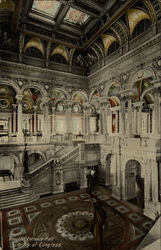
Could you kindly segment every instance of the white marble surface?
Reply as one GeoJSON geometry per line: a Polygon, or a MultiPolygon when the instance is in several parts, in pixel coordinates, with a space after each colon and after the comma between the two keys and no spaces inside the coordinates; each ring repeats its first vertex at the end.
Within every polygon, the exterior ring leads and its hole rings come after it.
{"type": "Polygon", "coordinates": [[[10,181],[0,182],[0,191],[3,190],[14,188],[17,188],[21,186],[20,184],[20,180],[16,181],[10,181]]]}
{"type": "Polygon", "coordinates": [[[139,245],[136,250],[142,250],[140,249],[149,250],[153,250],[153,249],[157,250],[161,249],[161,218],[160,216],[154,225],[146,236],[143,240],[139,245]]]}

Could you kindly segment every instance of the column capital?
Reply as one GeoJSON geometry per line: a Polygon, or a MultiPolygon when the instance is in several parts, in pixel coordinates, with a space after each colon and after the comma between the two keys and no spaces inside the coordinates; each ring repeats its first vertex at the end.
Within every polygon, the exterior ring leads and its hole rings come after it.
{"type": "Polygon", "coordinates": [[[67,109],[72,109],[72,102],[70,101],[66,101],[65,106],[66,109],[69,110],[67,109]]]}
{"type": "Polygon", "coordinates": [[[86,102],[84,103],[83,104],[83,110],[89,110],[90,108],[90,103],[86,102]]]}
{"type": "Polygon", "coordinates": [[[17,101],[17,103],[21,103],[24,96],[25,95],[16,95],[16,97],[15,97],[17,101]]]}
{"type": "Polygon", "coordinates": [[[52,111],[53,114],[56,110],[56,107],[54,106],[55,107],[51,107],[52,111]]]}
{"type": "Polygon", "coordinates": [[[17,104],[12,104],[13,108],[13,111],[16,111],[17,109],[17,104]]]}
{"type": "Polygon", "coordinates": [[[143,106],[143,102],[141,101],[133,103],[133,107],[138,108],[142,107],[143,106]]]}
{"type": "Polygon", "coordinates": [[[33,109],[35,113],[36,112],[38,107],[37,105],[33,105],[33,109]]]}
{"type": "Polygon", "coordinates": [[[45,105],[47,105],[49,103],[50,99],[51,98],[42,98],[42,103],[40,104],[45,105]]]}
{"type": "Polygon", "coordinates": [[[107,98],[108,99],[107,97],[100,97],[99,102],[100,100],[100,105],[103,106],[108,106],[107,98]]]}
{"type": "Polygon", "coordinates": [[[49,106],[49,104],[50,98],[43,98],[41,103],[40,106],[42,110],[45,106],[49,106]]]}
{"type": "Polygon", "coordinates": [[[127,100],[127,98],[131,98],[134,91],[132,90],[134,89],[127,89],[125,90],[120,92],[120,94],[121,98],[125,97],[127,100]]]}

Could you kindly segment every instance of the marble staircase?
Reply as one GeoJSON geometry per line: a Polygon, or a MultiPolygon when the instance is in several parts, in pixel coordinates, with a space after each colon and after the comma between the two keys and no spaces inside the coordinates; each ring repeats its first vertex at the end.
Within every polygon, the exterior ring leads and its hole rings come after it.
{"type": "Polygon", "coordinates": [[[32,202],[37,201],[35,200],[39,199],[39,195],[35,194],[31,192],[27,193],[24,193],[22,192],[20,187],[16,187],[18,188],[15,188],[3,190],[0,191],[0,210],[8,208],[15,207],[26,204],[32,202]]]}
{"type": "Polygon", "coordinates": [[[34,182],[39,180],[39,179],[45,171],[46,172],[50,167],[53,167],[55,163],[55,160],[58,160],[59,162],[58,164],[62,165],[66,163],[74,158],[79,155],[79,146],[77,146],[73,149],[72,147],[72,150],[67,153],[60,158],[58,158],[58,159],[54,157],[42,164],[37,168],[32,171],[31,171],[27,174],[27,178],[30,179],[30,183],[34,182]]]}
{"type": "MultiPolygon", "coordinates": [[[[31,189],[27,189],[27,193],[23,188],[23,183],[20,184],[22,185],[18,187],[18,186],[10,188],[0,189],[0,210],[12,207],[14,207],[36,201],[38,198],[39,200],[39,195],[33,192],[29,190],[31,189]]],[[[57,158],[52,158],[45,162],[40,162],[40,164],[36,164],[33,170],[30,171],[27,175],[29,182],[29,186],[34,183],[39,181],[42,177],[43,173],[47,171],[49,167],[54,167],[55,165],[55,160],[59,160],[59,164],[66,164],[66,163],[74,158],[79,156],[79,146],[74,147],[76,148],[70,148],[70,151],[65,149],[63,150],[63,154],[61,157],[57,158]]]]}

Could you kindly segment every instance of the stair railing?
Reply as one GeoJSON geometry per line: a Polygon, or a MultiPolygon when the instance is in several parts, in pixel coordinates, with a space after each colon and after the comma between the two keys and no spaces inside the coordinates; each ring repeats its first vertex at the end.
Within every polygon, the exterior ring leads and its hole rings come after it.
{"type": "Polygon", "coordinates": [[[73,157],[75,157],[76,154],[79,154],[79,145],[76,147],[71,151],[66,154],[60,158],[55,158],[55,157],[51,159],[50,159],[44,163],[39,166],[38,168],[34,169],[27,174],[26,173],[26,178],[30,179],[31,180],[32,180],[36,178],[41,174],[45,172],[51,167],[55,166],[57,160],[60,163],[58,164],[63,164],[69,160],[73,157]]]}

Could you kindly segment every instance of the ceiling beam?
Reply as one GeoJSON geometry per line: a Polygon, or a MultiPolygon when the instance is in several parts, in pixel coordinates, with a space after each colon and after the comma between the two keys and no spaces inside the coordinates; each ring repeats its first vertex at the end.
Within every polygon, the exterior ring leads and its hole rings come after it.
{"type": "MultiPolygon", "coordinates": [[[[12,30],[15,32],[18,26],[19,19],[21,10],[22,8],[23,0],[16,0],[15,3],[15,9],[13,13],[12,24],[12,30]]],[[[28,0],[27,2],[29,3],[28,0]]]]}
{"type": "Polygon", "coordinates": [[[53,18],[47,18],[46,16],[32,12],[31,11],[28,15],[29,17],[38,21],[44,22],[45,23],[49,25],[49,24],[53,26],[54,24],[55,26],[55,22],[53,18]]]}
{"type": "Polygon", "coordinates": [[[33,20],[28,20],[28,22],[27,23],[35,26],[38,27],[45,29],[49,31],[52,31],[53,29],[53,27],[51,26],[38,23],[37,23],[33,20]]]}
{"type": "Polygon", "coordinates": [[[62,20],[66,14],[70,7],[66,5],[67,6],[64,6],[60,12],[60,14],[59,14],[57,19],[56,20],[56,21],[57,24],[61,23],[62,20]]]}
{"type": "Polygon", "coordinates": [[[99,18],[98,14],[93,13],[93,12],[83,8],[84,7],[78,6],[80,5],[71,4],[70,6],[73,8],[78,10],[91,16],[98,19],[99,18]]]}
{"type": "Polygon", "coordinates": [[[61,40],[61,41],[57,39],[53,38],[43,35],[37,33],[32,31],[27,30],[27,29],[25,30],[21,28],[18,27],[17,31],[18,31],[26,35],[27,35],[40,38],[40,39],[49,41],[53,43],[65,45],[66,47],[73,48],[80,50],[81,50],[81,47],[77,45],[71,44],[73,43],[66,42],[61,40]]]}
{"type": "Polygon", "coordinates": [[[84,0],[86,1],[82,0],[79,0],[79,2],[83,4],[84,6],[84,4],[88,5],[91,9],[95,9],[96,11],[105,13],[106,12],[105,8],[101,7],[100,5],[96,3],[91,0],[84,0]]]}
{"type": "Polygon", "coordinates": [[[63,23],[59,25],[59,28],[65,30],[65,31],[69,31],[69,32],[77,34],[78,36],[82,36],[83,34],[82,30],[79,29],[74,26],[67,25],[64,23],[63,23]]]}
{"type": "Polygon", "coordinates": [[[84,35],[88,33],[91,28],[96,24],[98,20],[94,19],[88,24],[90,25],[87,25],[83,31],[83,33],[84,35]]]}
{"type": "Polygon", "coordinates": [[[83,49],[87,49],[98,37],[113,25],[123,14],[125,14],[128,9],[132,7],[135,3],[139,1],[140,0],[129,0],[109,19],[107,21],[91,38],[83,45],[83,49]]]}
{"type": "MultiPolygon", "coordinates": [[[[80,37],[70,33],[66,34],[65,35],[68,37],[74,39],[78,41],[80,40],[80,37]]],[[[64,35],[64,30],[63,32],[63,30],[56,30],[56,33],[58,33],[62,35],[64,35]]]]}
{"type": "Polygon", "coordinates": [[[117,3],[118,0],[110,0],[109,2],[108,0],[104,7],[105,10],[106,8],[106,11],[110,9],[115,3],[117,3]]]}

